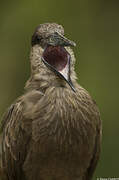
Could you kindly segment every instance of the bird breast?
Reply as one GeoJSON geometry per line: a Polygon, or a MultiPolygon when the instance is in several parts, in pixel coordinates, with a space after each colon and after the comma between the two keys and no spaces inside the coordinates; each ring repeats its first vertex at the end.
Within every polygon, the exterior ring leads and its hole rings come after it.
{"type": "Polygon", "coordinates": [[[25,114],[26,118],[32,119],[32,138],[36,141],[38,141],[42,137],[46,138],[51,137],[57,142],[60,144],[65,143],[71,144],[75,142],[78,143],[80,140],[80,144],[84,139],[84,141],[88,139],[89,141],[89,133],[91,133],[92,134],[95,130],[95,126],[93,126],[95,119],[94,117],[95,109],[93,105],[92,99],[90,97],[84,89],[80,88],[80,92],[78,92],[74,93],[74,92],[68,89],[60,87],[52,87],[48,89],[47,89],[44,95],[40,94],[40,99],[38,93],[37,97],[35,93],[31,96],[35,96],[35,98],[30,98],[30,100],[26,99],[25,114]],[[33,99],[37,99],[35,100],[33,102],[33,99]],[[29,106],[30,103],[30,108],[29,106]]]}
{"type": "Polygon", "coordinates": [[[27,120],[28,118],[28,113],[30,118],[32,118],[32,134],[31,149],[28,151],[32,153],[28,157],[24,166],[24,170],[26,171],[28,161],[32,161],[28,158],[34,157],[32,160],[36,165],[40,163],[41,165],[41,170],[44,178],[44,174],[51,173],[52,169],[58,169],[55,173],[54,178],[59,173],[60,175],[66,173],[70,171],[74,172],[79,178],[79,174],[82,174],[84,170],[88,168],[93,153],[95,141],[95,130],[96,132],[95,126],[92,125],[93,119],[93,108],[91,108],[92,104],[90,97],[83,89],[80,89],[80,95],[73,92],[67,89],[57,88],[52,87],[45,92],[37,102],[32,102],[32,107],[29,112],[27,108],[27,120]],[[47,168],[48,172],[44,172],[47,168]]]}

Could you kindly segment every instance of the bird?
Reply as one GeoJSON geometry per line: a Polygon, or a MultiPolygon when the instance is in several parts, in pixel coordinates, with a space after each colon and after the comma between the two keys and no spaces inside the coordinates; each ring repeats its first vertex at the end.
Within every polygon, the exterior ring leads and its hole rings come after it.
{"type": "Polygon", "coordinates": [[[25,90],[23,95],[17,98],[11,106],[7,110],[2,119],[1,126],[1,145],[2,149],[1,156],[1,168],[6,180],[91,180],[97,165],[100,155],[101,148],[102,126],[99,109],[96,103],[89,94],[77,81],[77,76],[75,70],[75,61],[76,61],[73,50],[76,45],[75,43],[64,36],[64,30],[63,26],[55,23],[45,23],[39,25],[35,30],[32,36],[31,41],[30,64],[31,62],[31,74],[25,85],[25,90]]]}

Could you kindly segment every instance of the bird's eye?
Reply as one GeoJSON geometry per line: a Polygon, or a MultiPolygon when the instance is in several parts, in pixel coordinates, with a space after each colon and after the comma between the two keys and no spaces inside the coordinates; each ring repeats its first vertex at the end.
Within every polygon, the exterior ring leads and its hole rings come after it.
{"type": "Polygon", "coordinates": [[[35,44],[40,44],[40,43],[42,39],[42,37],[37,34],[34,34],[32,37],[32,41],[31,42],[32,46],[37,45],[35,44]]]}

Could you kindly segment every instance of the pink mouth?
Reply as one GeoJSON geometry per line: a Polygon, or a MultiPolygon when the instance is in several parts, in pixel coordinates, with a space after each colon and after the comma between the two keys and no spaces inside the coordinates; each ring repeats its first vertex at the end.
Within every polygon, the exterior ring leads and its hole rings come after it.
{"type": "Polygon", "coordinates": [[[69,60],[69,53],[66,51],[64,47],[58,46],[49,46],[44,50],[43,55],[43,57],[45,61],[58,71],[62,71],[66,66],[69,60]]]}

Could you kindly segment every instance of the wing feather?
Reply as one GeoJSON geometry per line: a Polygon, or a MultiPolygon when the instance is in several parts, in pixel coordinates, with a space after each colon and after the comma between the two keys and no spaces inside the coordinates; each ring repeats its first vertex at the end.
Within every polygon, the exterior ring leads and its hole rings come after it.
{"type": "Polygon", "coordinates": [[[8,176],[10,180],[19,180],[23,179],[22,165],[25,159],[28,145],[29,141],[29,137],[26,132],[22,129],[22,124],[23,120],[22,109],[23,107],[20,101],[19,101],[16,103],[11,105],[9,109],[7,111],[4,116],[1,124],[2,140],[2,169],[4,169],[4,172],[7,172],[7,176],[8,176]]]}

